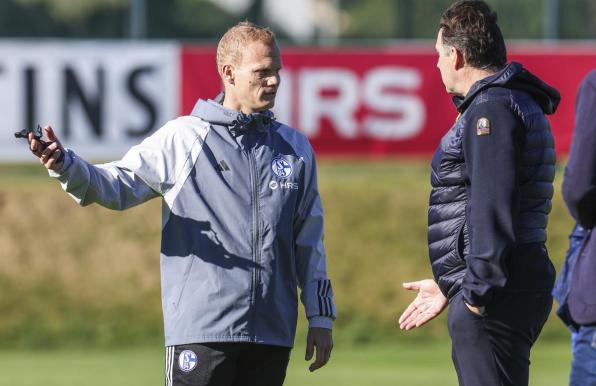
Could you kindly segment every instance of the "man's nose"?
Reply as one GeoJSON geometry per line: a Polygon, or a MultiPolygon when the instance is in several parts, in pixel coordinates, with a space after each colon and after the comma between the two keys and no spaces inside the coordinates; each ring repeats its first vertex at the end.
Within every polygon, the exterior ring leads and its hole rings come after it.
{"type": "Polygon", "coordinates": [[[273,75],[268,78],[267,83],[268,86],[277,86],[279,85],[281,80],[279,75],[273,75]]]}

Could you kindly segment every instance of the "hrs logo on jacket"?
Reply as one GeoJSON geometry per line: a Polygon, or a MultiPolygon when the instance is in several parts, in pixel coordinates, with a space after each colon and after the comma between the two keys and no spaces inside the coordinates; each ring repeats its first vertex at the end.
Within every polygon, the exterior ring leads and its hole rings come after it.
{"type": "Polygon", "coordinates": [[[285,158],[281,156],[277,156],[272,160],[271,167],[274,174],[282,180],[278,182],[274,180],[270,181],[269,185],[270,189],[274,190],[278,189],[285,189],[298,190],[298,184],[290,181],[285,181],[293,174],[293,168],[291,164],[285,158]]]}

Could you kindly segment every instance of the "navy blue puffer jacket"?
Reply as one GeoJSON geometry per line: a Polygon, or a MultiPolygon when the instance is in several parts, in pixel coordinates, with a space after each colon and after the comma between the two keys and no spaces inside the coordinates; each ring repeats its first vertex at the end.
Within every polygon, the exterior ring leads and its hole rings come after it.
{"type": "Polygon", "coordinates": [[[555,149],[549,123],[545,115],[554,113],[559,101],[559,93],[531,74],[518,63],[512,62],[497,73],[474,84],[465,98],[454,98],[460,116],[442,139],[432,161],[431,191],[428,218],[429,253],[435,279],[448,299],[461,291],[467,304],[481,306],[489,304],[497,291],[507,289],[526,289],[550,291],[554,280],[554,271],[545,248],[547,218],[550,211],[555,169],[555,149]]]}

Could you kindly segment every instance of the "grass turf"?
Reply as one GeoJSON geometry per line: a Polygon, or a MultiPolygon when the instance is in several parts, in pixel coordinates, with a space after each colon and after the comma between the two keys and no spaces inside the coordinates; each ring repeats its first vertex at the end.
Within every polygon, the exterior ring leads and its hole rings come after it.
{"type": "MultiPolygon", "coordinates": [[[[303,359],[304,349],[301,345],[294,349],[288,371],[285,386],[328,386],[332,385],[351,386],[381,386],[385,385],[424,386],[438,385],[445,386],[457,385],[456,377],[451,365],[449,342],[444,340],[415,342],[399,342],[392,345],[385,344],[336,346],[328,365],[314,373],[308,373],[307,364],[303,359]]],[[[163,385],[163,350],[159,348],[138,348],[107,351],[100,350],[16,351],[0,351],[0,385],[21,386],[43,385],[48,386],[105,386],[137,386],[163,385]]],[[[533,350],[530,385],[543,386],[558,386],[566,384],[570,359],[568,342],[539,341],[533,350]]]]}

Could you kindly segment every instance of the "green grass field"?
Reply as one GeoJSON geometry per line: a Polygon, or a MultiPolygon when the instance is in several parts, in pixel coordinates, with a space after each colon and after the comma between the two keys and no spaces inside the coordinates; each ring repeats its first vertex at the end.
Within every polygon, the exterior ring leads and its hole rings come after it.
{"type": "MultiPolygon", "coordinates": [[[[298,347],[294,349],[286,380],[285,386],[435,386],[457,386],[457,380],[450,361],[449,343],[445,341],[386,344],[358,346],[339,346],[334,350],[330,364],[314,373],[309,373],[303,357],[303,347],[298,347]]],[[[0,386],[32,386],[36,385],[53,386],[140,386],[163,385],[163,351],[159,348],[106,351],[87,350],[36,352],[19,351],[13,352],[0,352],[0,386]]],[[[535,346],[532,361],[530,386],[561,386],[567,383],[569,356],[567,343],[540,342],[535,346]]]]}

